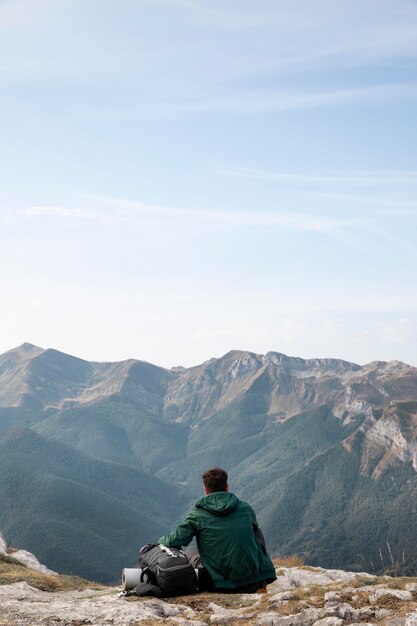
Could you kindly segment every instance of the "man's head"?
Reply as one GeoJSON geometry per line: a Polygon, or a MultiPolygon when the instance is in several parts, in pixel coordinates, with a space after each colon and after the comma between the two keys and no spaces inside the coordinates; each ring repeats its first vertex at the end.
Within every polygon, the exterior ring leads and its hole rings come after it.
{"type": "Polygon", "coordinates": [[[204,486],[205,492],[207,495],[214,492],[221,491],[228,491],[228,475],[226,471],[218,467],[214,467],[205,471],[202,475],[204,486]]]}

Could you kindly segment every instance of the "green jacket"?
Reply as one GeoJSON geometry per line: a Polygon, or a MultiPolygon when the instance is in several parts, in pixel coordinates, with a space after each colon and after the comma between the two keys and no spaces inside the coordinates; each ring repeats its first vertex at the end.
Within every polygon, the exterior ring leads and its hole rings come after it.
{"type": "Polygon", "coordinates": [[[276,579],[275,567],[264,549],[255,539],[254,531],[258,526],[255,514],[249,504],[239,500],[233,493],[218,491],[200,499],[175,531],[159,539],[158,543],[170,547],[180,548],[189,544],[193,537],[196,536],[198,549],[203,563],[211,577],[215,588],[232,588],[244,586],[265,580],[269,583],[276,579]]]}

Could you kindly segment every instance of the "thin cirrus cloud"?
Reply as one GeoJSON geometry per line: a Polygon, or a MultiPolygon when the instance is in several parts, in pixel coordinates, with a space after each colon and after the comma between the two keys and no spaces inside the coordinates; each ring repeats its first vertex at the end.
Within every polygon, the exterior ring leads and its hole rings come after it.
{"type": "Polygon", "coordinates": [[[101,208],[75,208],[56,206],[34,206],[26,208],[23,213],[26,218],[34,218],[45,217],[78,220],[94,220],[102,223],[117,222],[143,223],[152,224],[185,222],[190,225],[198,226],[213,225],[226,228],[231,227],[272,227],[285,230],[316,232],[335,236],[340,235],[343,230],[356,224],[354,220],[346,218],[335,218],[322,215],[315,215],[299,212],[281,212],[277,213],[262,211],[257,212],[249,211],[229,211],[168,207],[120,199],[94,198],[94,204],[101,208]]]}
{"type": "MultiPolygon", "coordinates": [[[[3,60],[0,64],[0,74],[26,78],[35,72],[45,78],[67,76],[76,71],[77,78],[88,75],[95,84],[104,79],[105,84],[134,76],[139,85],[150,84],[154,92],[173,89],[179,97],[187,88],[197,84],[211,93],[222,89],[225,84],[269,72],[276,77],[283,73],[312,68],[320,74],[332,68],[364,66],[368,63],[408,63],[417,57],[417,6],[410,0],[364,0],[360,2],[319,0],[313,4],[307,0],[260,1],[255,4],[245,0],[230,1],[152,0],[121,0],[118,5],[129,28],[123,28],[123,21],[98,0],[71,1],[33,0],[0,1],[0,51],[4,48],[3,60]],[[77,25],[77,44],[75,46],[71,24],[77,25]],[[42,36],[46,31],[53,34],[51,41],[42,36]],[[170,16],[169,29],[162,18],[170,16]],[[109,74],[108,65],[118,70],[109,74]],[[213,36],[217,37],[216,46],[212,45],[213,36]],[[238,32],[222,33],[224,29],[238,32]],[[159,37],[155,46],[155,32],[159,37]]],[[[247,97],[243,109],[257,111],[309,106],[352,98],[350,91],[329,91],[325,93],[247,97]]],[[[187,100],[181,111],[236,108],[238,103],[229,97],[207,99],[204,93],[200,101],[187,100]]]]}
{"type": "Polygon", "coordinates": [[[316,185],[357,186],[361,187],[365,186],[397,184],[401,185],[406,184],[412,184],[417,185],[417,170],[399,170],[353,171],[334,174],[314,174],[268,170],[256,168],[233,166],[220,166],[216,166],[216,170],[225,175],[241,179],[252,180],[285,182],[294,183],[303,183],[316,185]]]}
{"type": "Polygon", "coordinates": [[[417,94],[417,87],[413,85],[394,86],[390,85],[380,86],[308,93],[243,93],[235,97],[220,96],[213,98],[203,98],[197,102],[190,101],[182,103],[177,112],[232,111],[238,111],[244,113],[249,113],[283,111],[336,105],[348,102],[364,100],[382,95],[387,96],[399,96],[403,92],[409,94],[417,94]]]}
{"type": "MultiPolygon", "coordinates": [[[[316,67],[320,72],[326,67],[358,67],[368,63],[404,64],[417,55],[417,40],[415,36],[417,21],[417,6],[410,0],[362,0],[361,4],[345,0],[335,3],[328,0],[318,0],[313,4],[308,0],[283,0],[278,3],[257,1],[255,9],[252,2],[241,0],[226,3],[213,0],[212,2],[183,0],[151,0],[155,4],[173,7],[181,15],[187,14],[195,21],[219,30],[263,32],[261,44],[256,47],[260,54],[255,53],[248,59],[242,50],[241,63],[235,62],[233,67],[236,74],[244,75],[259,71],[297,69],[303,70],[307,67],[316,67]]],[[[220,73],[231,73],[226,62],[219,69],[220,73]]]]}
{"type": "Polygon", "coordinates": [[[146,0],[148,4],[169,6],[189,14],[193,19],[220,29],[243,29],[264,27],[282,30],[284,35],[288,35],[288,31],[295,27],[306,29],[308,35],[302,43],[308,43],[319,30],[318,40],[324,42],[320,35],[320,30],[325,28],[327,36],[332,36],[337,41],[336,28],[329,32],[328,26],[331,22],[335,26],[342,23],[346,31],[344,39],[349,45],[349,49],[366,46],[372,48],[383,45],[384,49],[393,42],[404,47],[409,41],[405,34],[410,33],[410,38],[415,44],[415,39],[411,37],[413,21],[417,18],[416,4],[409,0],[362,0],[359,5],[347,0],[341,0],[336,4],[328,0],[317,0],[314,5],[308,0],[282,0],[278,3],[272,3],[267,0],[258,1],[256,6],[248,0],[230,0],[226,3],[221,0],[212,0],[209,4],[204,0],[146,0]],[[374,35],[363,39],[351,37],[351,29],[355,23],[355,15],[360,16],[364,33],[369,33],[369,26],[377,26],[374,35]]]}
{"type": "Polygon", "coordinates": [[[390,232],[376,226],[366,216],[342,217],[323,214],[302,212],[242,211],[228,211],[169,207],[132,201],[123,199],[104,198],[89,196],[96,208],[74,208],[55,206],[34,206],[23,210],[26,218],[46,218],[89,221],[104,224],[115,224],[146,227],[160,227],[167,224],[170,229],[178,229],[183,232],[193,229],[205,233],[210,229],[227,233],[231,230],[235,233],[239,229],[250,228],[252,235],[265,229],[286,232],[295,232],[311,234],[319,234],[338,241],[351,248],[360,251],[363,245],[363,240],[388,241],[400,246],[404,252],[414,256],[414,251],[404,239],[397,237],[390,232]]]}
{"type": "Polygon", "coordinates": [[[222,94],[212,95],[183,93],[180,97],[175,97],[149,102],[144,101],[141,105],[133,108],[116,107],[111,109],[102,108],[69,114],[69,118],[75,118],[79,121],[89,121],[93,119],[100,122],[129,121],[146,117],[155,117],[207,113],[239,113],[244,114],[273,113],[304,109],[337,106],[359,103],[387,102],[396,100],[413,99],[417,96],[417,85],[410,83],[378,85],[341,90],[297,93],[257,92],[241,92],[237,95],[231,96],[222,94]]]}
{"type": "Polygon", "coordinates": [[[369,217],[376,214],[380,216],[388,216],[399,215],[412,217],[417,215],[416,193],[417,189],[417,170],[370,170],[321,173],[293,172],[219,164],[214,164],[212,168],[215,174],[243,181],[247,184],[262,182],[274,184],[279,184],[281,191],[312,199],[316,198],[331,204],[333,210],[344,209],[348,206],[351,211],[365,211],[369,217]]]}

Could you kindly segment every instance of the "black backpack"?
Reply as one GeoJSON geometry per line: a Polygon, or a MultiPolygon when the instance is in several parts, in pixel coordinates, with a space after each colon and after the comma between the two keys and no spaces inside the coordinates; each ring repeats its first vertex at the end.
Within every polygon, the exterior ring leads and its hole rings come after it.
{"type": "Polygon", "coordinates": [[[174,548],[168,548],[162,545],[147,544],[139,551],[139,564],[142,570],[141,578],[141,582],[148,582],[158,587],[164,596],[188,595],[197,592],[197,576],[193,567],[187,557],[182,550],[174,548]]]}

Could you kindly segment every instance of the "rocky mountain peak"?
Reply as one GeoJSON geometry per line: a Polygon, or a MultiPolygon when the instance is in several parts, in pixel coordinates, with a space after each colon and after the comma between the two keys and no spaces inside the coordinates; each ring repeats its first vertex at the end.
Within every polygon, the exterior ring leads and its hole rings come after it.
{"type": "MultiPolygon", "coordinates": [[[[268,352],[264,355],[248,351],[233,350],[218,359],[211,359],[198,366],[167,370],[148,363],[131,359],[114,363],[94,363],[51,349],[45,349],[26,343],[0,356],[0,407],[20,407],[39,410],[50,408],[64,409],[100,402],[109,397],[121,398],[149,414],[175,422],[184,422],[193,426],[230,407],[256,397],[258,409],[262,407],[270,421],[283,422],[303,412],[327,405],[346,425],[361,416],[365,419],[364,428],[375,429],[371,421],[384,415],[386,419],[380,423],[378,433],[387,421],[399,428],[408,444],[415,446],[415,437],[392,412],[387,412],[392,403],[413,401],[416,397],[417,369],[398,361],[385,362],[378,361],[362,366],[339,359],[324,358],[304,359],[273,351],[268,352]]],[[[392,449],[394,458],[398,449],[397,444],[392,449]]]]}
{"type": "Polygon", "coordinates": [[[30,354],[42,352],[44,349],[28,342],[25,342],[13,350],[20,353],[32,353],[30,354]]]}
{"type": "MultiPolygon", "coordinates": [[[[388,526],[398,554],[406,551],[408,572],[417,572],[414,537],[397,514],[397,505],[414,522],[416,515],[405,503],[414,502],[417,486],[417,368],[396,362],[359,365],[336,359],[303,359],[274,352],[263,354],[237,350],[189,369],[169,370],[135,359],[111,363],[88,362],[55,350],[16,350],[0,355],[0,502],[0,527],[8,531],[14,544],[23,544],[29,525],[34,543],[27,546],[44,562],[57,570],[51,549],[43,534],[48,514],[55,520],[57,511],[63,511],[61,494],[73,493],[75,513],[83,515],[76,536],[62,518],[60,528],[67,541],[90,547],[97,518],[86,515],[95,508],[83,505],[88,499],[105,508],[108,522],[103,560],[112,552],[112,568],[117,561],[114,517],[120,510],[123,528],[132,523],[131,505],[140,517],[142,510],[156,511],[141,520],[144,542],[153,541],[152,531],[168,510],[176,520],[186,509],[181,497],[191,500],[200,493],[200,472],[214,464],[227,467],[236,492],[254,506],[273,550],[299,551],[311,563],[329,566],[364,567],[355,556],[365,554],[369,568],[374,566],[388,526]],[[16,501],[32,507],[23,527],[16,501]],[[367,510],[369,493],[376,502],[375,511],[384,511],[380,518],[367,510]],[[346,551],[338,530],[352,538],[353,551],[346,551]],[[163,493],[164,504],[160,508],[159,495],[163,493]],[[137,481],[132,489],[132,475],[137,481]]],[[[82,563],[81,574],[90,577],[91,563],[83,551],[75,557],[82,563]]],[[[67,571],[73,571],[71,549],[65,555],[67,571]]],[[[138,522],[134,519],[134,538],[136,542],[138,522]]],[[[132,533],[126,533],[126,541],[132,541],[132,533]]]]}

